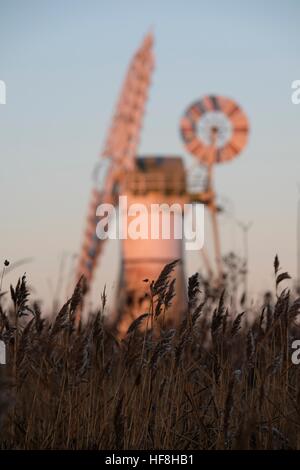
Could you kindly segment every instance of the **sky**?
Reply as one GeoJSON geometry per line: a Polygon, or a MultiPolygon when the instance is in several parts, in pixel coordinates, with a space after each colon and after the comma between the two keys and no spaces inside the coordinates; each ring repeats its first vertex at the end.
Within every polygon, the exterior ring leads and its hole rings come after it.
{"type": "MultiPolygon", "coordinates": [[[[6,258],[12,262],[28,258],[33,258],[4,278],[4,290],[25,271],[36,296],[49,302],[56,294],[66,295],[66,279],[81,243],[90,191],[92,170],[99,156],[128,63],[148,30],[154,31],[156,65],[144,125],[139,153],[180,154],[189,166],[196,162],[185,151],[179,133],[179,120],[190,103],[207,94],[216,94],[231,97],[241,104],[249,119],[251,130],[247,147],[236,160],[216,167],[216,189],[227,210],[220,220],[223,253],[233,250],[242,255],[242,234],[233,218],[253,224],[249,232],[250,292],[254,295],[274,286],[272,261],[278,252],[282,267],[296,277],[296,237],[297,185],[300,181],[300,106],[291,102],[291,83],[300,77],[300,1],[187,1],[55,0],[28,1],[0,0],[0,80],[5,81],[7,89],[6,105],[0,105],[0,222],[0,262],[6,258]]],[[[105,283],[112,298],[117,279],[120,246],[111,242],[105,250],[95,285],[97,296],[105,283]]],[[[200,258],[187,254],[187,273],[191,274],[200,266],[200,258]]]]}

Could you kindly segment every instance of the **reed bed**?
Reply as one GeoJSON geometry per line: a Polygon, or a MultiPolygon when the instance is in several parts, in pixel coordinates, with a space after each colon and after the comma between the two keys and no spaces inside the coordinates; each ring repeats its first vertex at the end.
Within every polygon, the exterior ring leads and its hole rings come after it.
{"type": "Polygon", "coordinates": [[[0,308],[0,338],[6,343],[8,364],[0,367],[0,449],[172,449],[176,450],[213,449],[300,449],[300,367],[291,363],[292,343],[299,335],[297,317],[300,312],[300,301],[285,289],[278,292],[288,273],[279,273],[279,264],[277,256],[274,265],[276,303],[265,303],[251,322],[247,320],[248,311],[231,312],[227,305],[228,295],[225,290],[218,291],[213,299],[204,292],[201,279],[196,274],[189,279],[188,294],[188,308],[180,326],[176,329],[163,320],[176,294],[176,284],[172,278],[172,272],[176,262],[167,265],[157,280],[149,284],[149,309],[131,324],[125,337],[120,340],[105,324],[106,297],[104,292],[99,310],[89,317],[88,323],[76,326],[76,318],[83,296],[83,280],[79,281],[72,296],[62,307],[53,320],[44,318],[37,303],[31,304],[25,275],[11,291],[12,307],[0,308]]]}

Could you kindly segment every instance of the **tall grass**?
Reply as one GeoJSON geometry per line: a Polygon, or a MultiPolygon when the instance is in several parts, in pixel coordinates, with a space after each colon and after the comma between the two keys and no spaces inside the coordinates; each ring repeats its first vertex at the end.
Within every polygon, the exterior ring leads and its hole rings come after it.
{"type": "Polygon", "coordinates": [[[8,348],[8,365],[0,367],[0,401],[1,449],[261,449],[300,449],[300,367],[291,363],[291,343],[299,333],[296,320],[300,310],[300,299],[292,300],[289,291],[278,292],[282,281],[288,277],[286,273],[279,274],[279,263],[277,257],[274,265],[276,304],[264,304],[253,322],[247,321],[247,312],[231,313],[227,307],[226,292],[219,292],[217,303],[203,295],[201,281],[197,275],[190,277],[188,289],[189,298],[188,309],[179,328],[175,330],[163,319],[177,291],[171,275],[175,263],[167,265],[157,281],[149,285],[150,307],[129,328],[126,337],[119,339],[106,327],[104,314],[106,298],[104,293],[100,308],[85,325],[76,326],[76,315],[82,299],[82,279],[78,284],[72,296],[52,321],[43,318],[37,303],[31,306],[25,276],[11,290],[13,308],[6,311],[0,308],[0,335],[8,348]]]}

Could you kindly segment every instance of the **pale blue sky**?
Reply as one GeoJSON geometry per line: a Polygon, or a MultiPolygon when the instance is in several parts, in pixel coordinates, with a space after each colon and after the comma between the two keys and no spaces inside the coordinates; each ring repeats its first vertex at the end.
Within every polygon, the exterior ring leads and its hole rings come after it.
{"type": "MultiPolygon", "coordinates": [[[[33,284],[42,296],[49,296],[49,278],[54,290],[61,254],[77,252],[80,244],[91,183],[91,172],[100,150],[129,60],[149,28],[154,29],[156,65],[139,153],[172,153],[186,156],[178,131],[178,123],[182,113],[191,102],[210,92],[231,97],[240,103],[249,117],[251,128],[249,144],[241,157],[231,163],[220,165],[216,171],[218,192],[233,202],[236,216],[245,221],[252,220],[254,225],[250,233],[251,288],[254,293],[272,284],[272,264],[275,253],[279,254],[282,265],[294,275],[296,267],[296,184],[300,179],[300,106],[291,104],[291,82],[300,78],[300,1],[294,1],[141,1],[65,1],[0,0],[0,78],[7,84],[7,105],[0,105],[0,154],[1,158],[0,187],[1,202],[0,207],[1,233],[0,258],[13,260],[33,255],[34,262],[16,271],[9,281],[26,269],[33,284]]],[[[240,251],[240,232],[223,218],[222,224],[224,252],[235,247],[240,251]]],[[[114,274],[118,263],[111,247],[105,257],[107,267],[109,255],[113,257],[114,274]]],[[[189,270],[197,266],[189,260],[189,270]]]]}

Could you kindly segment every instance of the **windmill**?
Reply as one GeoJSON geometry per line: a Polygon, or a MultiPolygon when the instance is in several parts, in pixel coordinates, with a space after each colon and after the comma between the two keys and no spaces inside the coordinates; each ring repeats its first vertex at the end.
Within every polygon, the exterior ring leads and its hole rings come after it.
{"type": "MultiPolygon", "coordinates": [[[[131,61],[102,154],[100,163],[96,167],[94,174],[95,186],[92,191],[87,220],[87,226],[79,259],[77,277],[84,275],[88,286],[91,284],[97,263],[102,252],[105,241],[98,238],[96,228],[99,219],[96,215],[96,209],[100,204],[109,203],[117,205],[121,195],[126,196],[129,204],[141,203],[148,208],[153,204],[176,204],[179,210],[188,202],[207,204],[213,222],[216,257],[219,276],[222,272],[216,202],[213,184],[213,167],[215,163],[233,158],[245,145],[248,126],[246,118],[238,106],[230,100],[218,97],[207,97],[191,106],[185,114],[181,122],[181,131],[188,150],[200,160],[207,168],[207,183],[204,189],[195,192],[188,190],[187,175],[181,156],[163,155],[138,156],[138,146],[152,72],[154,67],[153,38],[150,33],[145,38],[131,61]],[[199,139],[196,135],[196,121],[200,120],[199,139]]],[[[143,312],[143,303],[147,301],[146,295],[147,287],[143,281],[156,279],[164,266],[175,259],[180,259],[174,273],[176,280],[176,298],[169,314],[173,322],[179,321],[186,308],[186,295],[183,242],[172,234],[171,239],[167,240],[150,238],[134,240],[128,239],[121,240],[121,265],[115,315],[111,315],[111,322],[116,325],[120,335],[124,334],[132,321],[143,312]]],[[[178,223],[182,223],[174,213],[173,227],[178,223]]],[[[211,269],[208,256],[204,255],[207,268],[211,269]]]]}

